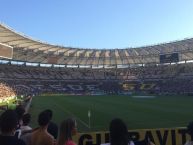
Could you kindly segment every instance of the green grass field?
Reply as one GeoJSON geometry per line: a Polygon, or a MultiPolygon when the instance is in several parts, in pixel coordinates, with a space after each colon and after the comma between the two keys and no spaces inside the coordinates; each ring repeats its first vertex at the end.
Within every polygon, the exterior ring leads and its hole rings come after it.
{"type": "Polygon", "coordinates": [[[77,121],[78,125],[78,129],[80,132],[97,131],[108,130],[109,124],[112,118],[118,117],[123,119],[127,124],[129,129],[153,128],[178,127],[186,126],[188,122],[193,120],[193,97],[189,96],[158,96],[155,98],[133,98],[130,96],[75,96],[53,95],[48,95],[46,96],[37,96],[33,98],[32,105],[30,109],[30,113],[32,114],[32,118],[31,125],[36,128],[37,124],[37,117],[40,112],[45,109],[52,109],[54,114],[53,119],[56,123],[60,124],[61,121],[67,117],[75,117],[77,121]],[[91,128],[89,128],[88,114],[88,110],[91,110],[91,128]]]}

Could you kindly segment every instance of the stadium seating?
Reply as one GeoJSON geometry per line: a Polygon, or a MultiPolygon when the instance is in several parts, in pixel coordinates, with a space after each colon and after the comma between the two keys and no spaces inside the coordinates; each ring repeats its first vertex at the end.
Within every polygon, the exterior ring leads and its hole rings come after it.
{"type": "Polygon", "coordinates": [[[128,92],[143,93],[172,94],[177,93],[192,93],[193,81],[192,82],[193,74],[193,63],[187,64],[163,65],[136,67],[132,68],[108,69],[100,68],[102,69],[80,68],[65,68],[43,67],[38,67],[15,65],[5,64],[1,64],[0,70],[0,74],[1,82],[6,83],[16,90],[17,94],[28,95],[26,94],[47,93],[73,93],[77,94],[88,93],[95,91],[103,93],[123,93],[128,92]]]}

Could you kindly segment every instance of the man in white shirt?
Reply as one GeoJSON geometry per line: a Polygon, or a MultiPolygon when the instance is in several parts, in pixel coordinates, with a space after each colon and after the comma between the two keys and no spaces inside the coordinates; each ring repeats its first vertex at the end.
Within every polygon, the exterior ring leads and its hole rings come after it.
{"type": "Polygon", "coordinates": [[[24,114],[22,119],[23,121],[23,125],[20,127],[21,131],[22,134],[26,132],[27,131],[31,130],[32,129],[29,125],[31,119],[31,115],[29,113],[25,113],[27,114],[24,114]]]}

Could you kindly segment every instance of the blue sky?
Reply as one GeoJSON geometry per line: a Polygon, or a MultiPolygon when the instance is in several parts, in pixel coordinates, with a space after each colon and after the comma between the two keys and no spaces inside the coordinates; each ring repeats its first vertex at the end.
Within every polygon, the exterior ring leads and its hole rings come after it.
{"type": "Polygon", "coordinates": [[[0,21],[4,23],[17,31],[21,32],[36,39],[44,41],[49,43],[67,46],[85,48],[121,48],[136,47],[150,45],[193,37],[193,0],[1,0],[0,21]]]}

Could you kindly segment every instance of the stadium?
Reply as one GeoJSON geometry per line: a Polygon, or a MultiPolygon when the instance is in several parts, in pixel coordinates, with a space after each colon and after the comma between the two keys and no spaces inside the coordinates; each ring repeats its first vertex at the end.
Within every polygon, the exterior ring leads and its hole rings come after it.
{"type": "Polygon", "coordinates": [[[0,64],[0,85],[1,89],[10,87],[11,95],[1,96],[1,107],[11,104],[18,104],[17,97],[22,97],[18,100],[24,99],[28,99],[28,96],[33,96],[32,104],[28,111],[32,114],[32,126],[36,126],[36,119],[39,112],[44,109],[51,108],[54,112],[55,121],[58,123],[64,118],[68,116],[76,117],[80,131],[81,132],[107,131],[109,122],[112,118],[117,117],[124,118],[130,129],[145,129],[168,128],[184,127],[193,117],[192,103],[193,101],[193,38],[183,40],[148,46],[133,48],[117,49],[110,49],[74,48],[55,45],[33,39],[8,27],[4,24],[0,24],[0,53],[1,57],[0,64]],[[7,102],[7,99],[13,100],[7,102]]]}

